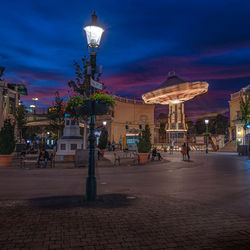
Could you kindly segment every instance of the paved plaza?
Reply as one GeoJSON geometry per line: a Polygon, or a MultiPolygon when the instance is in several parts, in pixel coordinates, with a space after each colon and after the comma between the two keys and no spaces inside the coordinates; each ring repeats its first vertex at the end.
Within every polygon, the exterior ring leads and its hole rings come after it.
{"type": "Polygon", "coordinates": [[[179,152],[172,155],[163,152],[164,161],[151,162],[145,165],[137,166],[128,163],[113,168],[112,163],[99,166],[96,170],[98,197],[96,202],[86,202],[84,198],[87,168],[80,168],[60,167],[44,169],[29,168],[23,169],[14,166],[10,168],[0,168],[0,249],[134,249],[250,249],[250,162],[248,158],[228,153],[210,153],[206,155],[201,152],[191,152],[191,162],[182,161],[179,152]]]}

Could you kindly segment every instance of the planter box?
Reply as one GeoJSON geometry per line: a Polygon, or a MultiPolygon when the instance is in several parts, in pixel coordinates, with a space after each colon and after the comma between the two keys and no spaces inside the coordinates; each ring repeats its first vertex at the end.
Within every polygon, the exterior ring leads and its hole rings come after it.
{"type": "Polygon", "coordinates": [[[96,101],[93,101],[87,100],[84,106],[79,108],[76,108],[76,114],[79,115],[88,115],[86,116],[93,115],[104,115],[108,113],[110,109],[110,104],[104,103],[100,103],[96,101]]]}
{"type": "Polygon", "coordinates": [[[148,161],[149,153],[138,153],[139,158],[139,162],[140,164],[144,164],[148,161]]]}
{"type": "Polygon", "coordinates": [[[237,151],[239,155],[248,155],[249,154],[248,145],[239,145],[238,144],[237,151]]]}
{"type": "Polygon", "coordinates": [[[0,166],[3,167],[10,167],[12,162],[13,156],[12,154],[8,155],[0,155],[0,166]]]}

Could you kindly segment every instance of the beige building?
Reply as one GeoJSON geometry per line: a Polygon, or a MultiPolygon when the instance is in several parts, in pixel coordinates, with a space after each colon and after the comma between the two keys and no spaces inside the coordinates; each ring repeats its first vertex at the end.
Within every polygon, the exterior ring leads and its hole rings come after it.
{"type": "Polygon", "coordinates": [[[130,99],[119,97],[115,97],[116,101],[115,105],[110,115],[96,117],[96,128],[101,130],[102,126],[106,126],[109,136],[109,140],[111,143],[114,142],[118,145],[120,144],[124,147],[128,147],[130,149],[134,149],[139,136],[140,131],[145,128],[145,125],[148,124],[150,128],[151,134],[151,139],[153,144],[154,142],[155,133],[154,114],[154,105],[146,104],[143,101],[130,99]]]}
{"type": "MultiPolygon", "coordinates": [[[[236,141],[239,144],[243,144],[244,131],[243,124],[240,120],[241,116],[240,107],[240,103],[241,97],[244,97],[245,93],[250,94],[250,85],[249,85],[244,88],[243,88],[239,91],[232,94],[231,93],[231,98],[229,102],[230,110],[230,127],[229,131],[230,135],[230,140],[236,141]]],[[[250,133],[250,129],[247,129],[246,131],[246,135],[250,133]]]]}

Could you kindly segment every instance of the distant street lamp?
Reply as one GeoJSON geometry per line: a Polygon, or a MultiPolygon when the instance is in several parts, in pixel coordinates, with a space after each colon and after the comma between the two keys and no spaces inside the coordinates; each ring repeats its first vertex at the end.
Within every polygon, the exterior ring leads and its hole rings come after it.
{"type": "Polygon", "coordinates": [[[32,98],[32,99],[34,102],[34,107],[35,105],[34,110],[34,115],[36,113],[35,109],[37,106],[37,101],[40,100],[36,97],[32,98]]]}
{"type": "Polygon", "coordinates": [[[35,114],[35,111],[36,105],[32,104],[28,106],[33,110],[33,114],[35,114]]]}
{"type": "Polygon", "coordinates": [[[31,99],[36,102],[36,101],[40,100],[36,97],[31,99]]]}
{"type": "Polygon", "coordinates": [[[107,125],[107,121],[103,121],[103,126],[106,126],[107,125]]]}
{"type": "MultiPolygon", "coordinates": [[[[90,118],[90,122],[89,127],[90,125],[89,146],[89,157],[88,176],[86,182],[86,199],[89,201],[94,201],[96,198],[96,189],[95,166],[95,140],[96,140],[94,132],[95,126],[95,115],[91,113],[90,118]]],[[[99,49],[102,33],[104,32],[104,29],[97,25],[97,16],[94,11],[92,15],[92,20],[89,26],[84,27],[86,34],[88,46],[88,50],[90,54],[91,74],[90,78],[91,77],[94,81],[95,78],[96,68],[96,56],[97,52],[99,49]]],[[[90,88],[90,96],[94,93],[94,89],[91,85],[90,88]]]]}
{"type": "Polygon", "coordinates": [[[209,120],[207,119],[205,119],[206,131],[206,155],[208,152],[208,128],[209,120]]]}

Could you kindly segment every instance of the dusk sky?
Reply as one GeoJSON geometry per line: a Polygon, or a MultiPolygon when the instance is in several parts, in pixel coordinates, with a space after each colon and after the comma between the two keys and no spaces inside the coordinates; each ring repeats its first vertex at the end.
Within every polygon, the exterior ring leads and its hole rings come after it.
{"type": "Polygon", "coordinates": [[[103,66],[102,80],[110,91],[118,95],[133,98],[140,98],[142,94],[159,86],[167,77],[169,71],[174,70],[177,76],[188,81],[199,80],[206,80],[210,84],[208,93],[184,104],[188,116],[193,117],[199,114],[224,110],[228,107],[228,101],[232,92],[237,91],[250,84],[250,1],[246,0],[236,1],[225,0],[195,1],[174,0],[156,1],[97,1],[75,0],[67,1],[45,0],[41,1],[27,0],[17,1],[13,0],[9,1],[1,0],[0,9],[0,65],[6,67],[5,78],[8,82],[21,83],[24,79],[28,88],[29,96],[23,98],[26,104],[30,104],[31,97],[39,97],[39,107],[50,105],[54,97],[55,90],[59,90],[61,95],[67,96],[67,82],[75,77],[74,72],[73,60],[80,61],[81,57],[88,54],[86,46],[86,37],[82,30],[83,26],[89,23],[94,9],[97,13],[99,22],[105,29],[98,54],[98,64],[103,66]]]}

